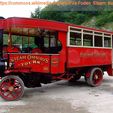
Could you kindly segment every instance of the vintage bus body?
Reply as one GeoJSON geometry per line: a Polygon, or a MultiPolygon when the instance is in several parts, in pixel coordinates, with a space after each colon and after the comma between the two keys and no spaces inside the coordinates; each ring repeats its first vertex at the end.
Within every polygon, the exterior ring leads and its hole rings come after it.
{"type": "Polygon", "coordinates": [[[24,85],[27,87],[36,87],[41,86],[41,83],[49,83],[53,80],[65,80],[74,81],[78,80],[82,76],[84,76],[87,83],[92,86],[96,86],[100,85],[103,79],[103,72],[106,70],[109,76],[113,76],[112,71],[112,38],[113,32],[106,31],[89,28],[72,24],[46,20],[40,19],[21,18],[15,17],[0,20],[1,26],[0,24],[0,29],[4,31],[4,35],[0,35],[4,42],[6,36],[8,43],[6,46],[3,42],[0,42],[2,47],[1,48],[1,63],[0,68],[3,67],[1,74],[0,91],[1,97],[7,100],[14,100],[19,99],[23,95],[24,91],[24,85]],[[13,44],[13,37],[17,36],[17,37],[15,42],[19,42],[18,38],[22,39],[21,44],[22,47],[17,47],[17,45],[13,44]],[[33,44],[33,40],[38,47],[32,48],[29,46],[33,44]],[[27,48],[24,48],[24,42],[26,43],[25,39],[27,39],[28,44],[27,48]],[[32,40],[30,39],[35,38],[32,40]]]}

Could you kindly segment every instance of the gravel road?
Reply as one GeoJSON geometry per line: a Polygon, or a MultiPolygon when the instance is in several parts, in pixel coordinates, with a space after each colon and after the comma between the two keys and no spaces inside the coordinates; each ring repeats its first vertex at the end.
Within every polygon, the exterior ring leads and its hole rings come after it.
{"type": "Polygon", "coordinates": [[[1,97],[0,100],[0,113],[113,113],[113,77],[109,77],[105,72],[104,76],[104,80],[101,86],[97,87],[91,87],[86,84],[83,78],[75,83],[73,84],[71,84],[66,81],[60,81],[53,83],[45,85],[42,86],[44,87],[39,88],[27,89],[26,87],[24,96],[21,100],[17,101],[10,102],[4,101],[1,97]]]}

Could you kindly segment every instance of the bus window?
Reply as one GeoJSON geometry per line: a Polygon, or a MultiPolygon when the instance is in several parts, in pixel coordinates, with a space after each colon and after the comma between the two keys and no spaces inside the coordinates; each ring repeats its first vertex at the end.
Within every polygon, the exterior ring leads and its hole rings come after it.
{"type": "Polygon", "coordinates": [[[62,49],[58,49],[62,47],[60,46],[59,48],[59,46],[58,42],[59,44],[58,39],[58,32],[54,31],[50,31],[44,30],[41,34],[40,32],[40,36],[39,34],[36,38],[35,36],[35,41],[34,41],[38,48],[41,49],[42,52],[45,53],[57,53],[62,49]]]}
{"type": "Polygon", "coordinates": [[[103,46],[102,41],[103,43],[102,38],[102,36],[96,36],[95,34],[94,39],[94,43],[95,47],[102,47],[103,46]]]}
{"type": "Polygon", "coordinates": [[[44,52],[47,53],[57,53],[62,49],[59,49],[60,47],[58,39],[58,34],[59,33],[55,32],[48,31],[44,38],[44,52]]]}
{"type": "Polygon", "coordinates": [[[57,41],[55,36],[52,36],[48,37],[50,36],[45,36],[44,39],[44,47],[56,47],[57,46],[56,43],[57,41]]]}
{"type": "Polygon", "coordinates": [[[32,49],[37,47],[38,46],[34,43],[35,41],[34,42],[35,38],[34,37],[22,36],[22,52],[29,53],[33,50],[32,49]]]}
{"type": "Polygon", "coordinates": [[[55,47],[57,45],[56,41],[57,41],[55,37],[56,36],[51,36],[50,39],[50,47],[55,47]]]}
{"type": "Polygon", "coordinates": [[[22,40],[21,36],[16,35],[12,35],[12,45],[17,47],[21,49],[22,49],[22,45],[20,44],[22,44],[22,40]]]}
{"type": "Polygon", "coordinates": [[[81,45],[81,33],[70,32],[70,45],[82,46],[81,45]]]}
{"type": "Polygon", "coordinates": [[[83,46],[93,46],[93,35],[85,34],[83,36],[83,46]]]}
{"type": "Polygon", "coordinates": [[[7,55],[7,53],[20,53],[21,51],[21,41],[18,37],[18,35],[12,35],[10,41],[9,39],[9,35],[8,34],[4,34],[3,37],[3,43],[4,41],[3,46],[3,54],[4,58],[5,58],[9,57],[7,55]]]}
{"type": "Polygon", "coordinates": [[[44,47],[49,48],[49,36],[45,36],[44,39],[44,47]]]}
{"type": "Polygon", "coordinates": [[[8,45],[8,34],[3,34],[3,45],[8,45]]]}
{"type": "Polygon", "coordinates": [[[104,47],[111,47],[111,38],[109,37],[104,37],[104,47]]]}

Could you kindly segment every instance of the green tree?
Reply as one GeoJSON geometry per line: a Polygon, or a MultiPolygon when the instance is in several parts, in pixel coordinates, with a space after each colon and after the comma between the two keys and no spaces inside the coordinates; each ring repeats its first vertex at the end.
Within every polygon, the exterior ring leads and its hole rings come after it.
{"type": "Polygon", "coordinates": [[[32,11],[31,13],[31,17],[34,18],[40,18],[41,10],[41,8],[39,7],[35,9],[34,14],[32,11]]]}
{"type": "MultiPolygon", "coordinates": [[[[31,13],[31,17],[34,18],[39,18],[43,19],[54,20],[63,22],[67,22],[71,23],[78,24],[78,25],[83,24],[83,23],[88,21],[94,17],[96,17],[95,27],[99,27],[102,26],[107,23],[112,22],[113,18],[113,14],[112,11],[108,11],[108,7],[102,7],[103,10],[96,10],[98,9],[97,6],[92,5],[92,4],[87,7],[86,6],[82,7],[84,6],[77,6],[77,7],[74,5],[55,5],[51,4],[42,9],[38,7],[34,12],[35,13],[31,13]],[[86,10],[83,9],[87,8],[86,9],[86,10]]],[[[82,2],[85,0],[60,0],[57,2],[62,1],[62,2],[65,1],[74,1],[72,2],[77,1],[82,1],[82,2]]],[[[94,0],[88,0],[91,2],[94,0]]]]}

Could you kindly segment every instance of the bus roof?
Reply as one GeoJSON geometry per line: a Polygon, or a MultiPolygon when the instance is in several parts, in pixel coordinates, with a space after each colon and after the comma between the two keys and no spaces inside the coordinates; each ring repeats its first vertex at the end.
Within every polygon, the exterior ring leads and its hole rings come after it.
{"type": "Polygon", "coordinates": [[[104,30],[94,29],[96,28],[91,28],[83,26],[81,26],[73,24],[61,22],[49,20],[43,19],[26,18],[16,17],[11,17],[6,19],[5,20],[5,28],[8,29],[13,27],[16,28],[14,27],[25,28],[37,28],[48,29],[52,30],[63,31],[67,32],[68,31],[68,27],[70,26],[83,29],[90,30],[94,31],[107,33],[112,34],[113,34],[113,32],[104,30]]]}

